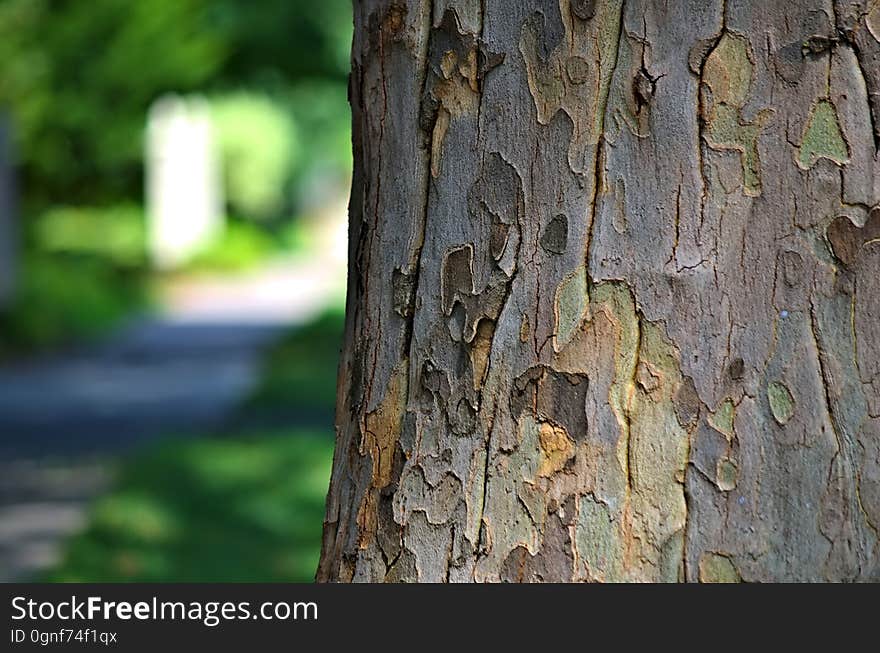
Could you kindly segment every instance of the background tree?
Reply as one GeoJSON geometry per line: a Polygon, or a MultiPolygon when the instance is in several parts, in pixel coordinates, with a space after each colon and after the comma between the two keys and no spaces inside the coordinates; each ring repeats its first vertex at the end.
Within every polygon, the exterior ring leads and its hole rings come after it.
{"type": "Polygon", "coordinates": [[[356,3],[350,94],[354,116],[355,177],[352,198],[348,318],[338,397],[337,442],[319,580],[522,581],[659,581],[880,580],[880,154],[880,2],[863,0],[702,2],[590,1],[373,0],[356,3]]]}

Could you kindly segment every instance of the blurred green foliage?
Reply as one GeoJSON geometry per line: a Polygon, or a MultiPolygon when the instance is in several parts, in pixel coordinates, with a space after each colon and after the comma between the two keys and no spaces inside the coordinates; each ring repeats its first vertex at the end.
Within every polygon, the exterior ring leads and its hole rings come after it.
{"type": "Polygon", "coordinates": [[[58,207],[48,210],[35,221],[31,230],[31,246],[23,257],[20,283],[12,309],[0,314],[0,357],[98,337],[130,313],[148,308],[150,304],[145,267],[146,255],[143,210],[138,204],[129,203],[103,208],[58,207]]]}
{"type": "Polygon", "coordinates": [[[293,121],[281,104],[265,96],[245,93],[238,93],[219,97],[211,102],[211,112],[217,135],[219,149],[222,161],[226,199],[233,210],[258,219],[276,216],[284,207],[284,190],[297,155],[298,140],[293,121]]]}
{"type": "Polygon", "coordinates": [[[146,263],[146,239],[143,209],[138,204],[128,203],[104,208],[91,208],[57,207],[49,210],[39,217],[34,227],[37,250],[49,253],[73,253],[97,257],[123,267],[138,268],[146,263]]]}
{"type": "MultiPolygon", "coordinates": [[[[103,263],[131,273],[145,270],[147,262],[147,238],[143,207],[136,204],[122,204],[103,208],[56,207],[47,211],[34,222],[33,239],[38,259],[45,261],[49,255],[63,255],[58,264],[64,263],[69,268],[76,268],[84,261],[90,260],[92,265],[103,263]]],[[[313,228],[301,220],[293,221],[270,232],[248,220],[230,216],[220,237],[184,267],[183,272],[232,272],[244,270],[274,255],[304,252],[315,246],[313,228]]],[[[131,279],[142,275],[129,274],[131,279]]]]}
{"type": "Polygon", "coordinates": [[[221,67],[228,51],[221,34],[213,30],[204,0],[5,0],[0,6],[0,103],[12,108],[28,203],[40,206],[61,200],[69,204],[99,203],[128,198],[139,193],[143,119],[150,103],[161,91],[196,89],[210,80],[221,67]]]}
{"type": "Polygon", "coordinates": [[[11,109],[15,122],[27,204],[38,208],[61,202],[68,205],[88,205],[129,200],[140,196],[143,125],[148,106],[161,94],[249,89],[263,89],[280,96],[304,80],[322,80],[342,87],[348,70],[347,55],[352,30],[349,0],[261,0],[258,7],[246,0],[5,0],[0,3],[0,105],[11,109]]]}
{"type": "Polygon", "coordinates": [[[292,243],[288,224],[315,193],[319,180],[345,177],[351,165],[346,85],[352,26],[349,0],[244,0],[0,0],[0,110],[11,113],[18,161],[25,244],[23,286],[14,305],[0,317],[0,350],[51,344],[98,332],[134,306],[142,305],[147,265],[143,209],[143,135],[148,108],[162,94],[202,95],[212,104],[224,157],[230,212],[236,215],[226,235],[192,265],[198,269],[240,269],[292,243]],[[251,219],[265,225],[263,231],[240,226],[251,219]]]}
{"type": "Polygon", "coordinates": [[[300,154],[293,171],[293,201],[300,207],[309,204],[309,199],[316,196],[316,186],[329,180],[339,183],[339,177],[349,175],[353,165],[349,114],[346,83],[312,79],[292,85],[283,96],[283,102],[290,107],[300,135],[300,154]]]}
{"type": "Polygon", "coordinates": [[[281,244],[264,230],[248,221],[232,219],[227,224],[221,236],[205,250],[200,253],[184,267],[184,271],[200,273],[225,272],[234,272],[247,269],[281,251],[281,244]]]}
{"type": "Polygon", "coordinates": [[[18,296],[13,310],[0,315],[0,358],[20,352],[93,338],[102,334],[125,316],[149,305],[149,297],[139,271],[119,267],[100,259],[63,255],[31,254],[25,260],[18,296]]]}
{"type": "Polygon", "coordinates": [[[114,490],[94,504],[87,531],[69,541],[63,562],[45,580],[103,582],[125,581],[226,582],[307,582],[313,580],[319,556],[325,497],[332,459],[333,441],[327,434],[292,430],[272,433],[250,433],[229,438],[167,442],[127,461],[114,490]]]}

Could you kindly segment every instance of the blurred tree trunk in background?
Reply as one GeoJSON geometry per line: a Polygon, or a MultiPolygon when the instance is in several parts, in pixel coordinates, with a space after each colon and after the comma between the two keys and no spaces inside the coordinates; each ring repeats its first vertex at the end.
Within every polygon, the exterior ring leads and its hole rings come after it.
{"type": "Polygon", "coordinates": [[[357,1],[351,84],[356,165],[351,206],[348,318],[338,397],[338,439],[318,580],[362,581],[659,581],[880,580],[880,154],[880,3],[852,0],[706,2],[592,1],[357,1]]]}

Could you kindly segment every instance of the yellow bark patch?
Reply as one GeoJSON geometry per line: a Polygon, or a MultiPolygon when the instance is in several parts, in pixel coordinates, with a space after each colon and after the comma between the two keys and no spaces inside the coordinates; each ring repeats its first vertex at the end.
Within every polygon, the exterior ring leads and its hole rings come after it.
{"type": "Polygon", "coordinates": [[[377,530],[378,525],[377,504],[378,494],[373,488],[368,488],[364,496],[358,511],[357,517],[358,533],[358,542],[359,548],[364,549],[368,547],[374,536],[377,530]]]}
{"type": "Polygon", "coordinates": [[[483,319],[479,322],[477,327],[475,336],[471,347],[470,354],[473,372],[473,381],[474,389],[478,390],[482,387],[488,366],[491,348],[495,327],[492,321],[483,319]]]}
{"type": "Polygon", "coordinates": [[[372,459],[373,473],[373,488],[384,488],[390,483],[395,444],[397,444],[406,407],[408,384],[408,361],[404,360],[391,377],[382,401],[374,411],[367,414],[365,420],[365,430],[362,442],[361,452],[370,454],[372,459]]]}
{"type": "Polygon", "coordinates": [[[574,453],[575,445],[564,428],[560,426],[546,422],[541,422],[539,428],[539,442],[541,454],[537,475],[547,477],[561,470],[574,453]]]}
{"type": "Polygon", "coordinates": [[[520,342],[524,343],[527,342],[530,335],[530,325],[528,317],[526,314],[523,314],[521,319],[519,335],[520,339],[520,342]]]}

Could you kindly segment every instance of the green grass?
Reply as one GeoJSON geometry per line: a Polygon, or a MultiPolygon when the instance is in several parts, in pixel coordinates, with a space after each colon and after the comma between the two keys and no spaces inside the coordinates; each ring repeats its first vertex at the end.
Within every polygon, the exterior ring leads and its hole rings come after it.
{"type": "Polygon", "coordinates": [[[86,531],[68,541],[62,563],[47,575],[47,581],[131,581],[226,582],[312,581],[317,566],[333,450],[332,423],[338,354],[344,324],[341,309],[331,311],[309,325],[294,330],[267,354],[263,382],[240,410],[243,419],[285,411],[295,423],[298,413],[319,411],[327,413],[327,429],[306,430],[293,427],[276,430],[238,433],[227,437],[177,438],[153,445],[124,461],[113,489],[93,504],[86,531]]]}
{"type": "Polygon", "coordinates": [[[325,410],[332,414],[335,404],[338,361],[344,326],[344,309],[340,307],[329,311],[309,325],[294,330],[276,346],[267,358],[262,381],[244,408],[249,411],[276,410],[325,410]]]}
{"type": "Polygon", "coordinates": [[[45,580],[58,582],[89,581],[267,582],[272,581],[308,582],[313,579],[318,560],[325,500],[332,458],[333,440],[326,434],[293,430],[271,433],[257,433],[233,438],[174,441],[155,447],[129,460],[120,472],[115,489],[94,504],[87,531],[68,542],[63,562],[45,580]]]}

